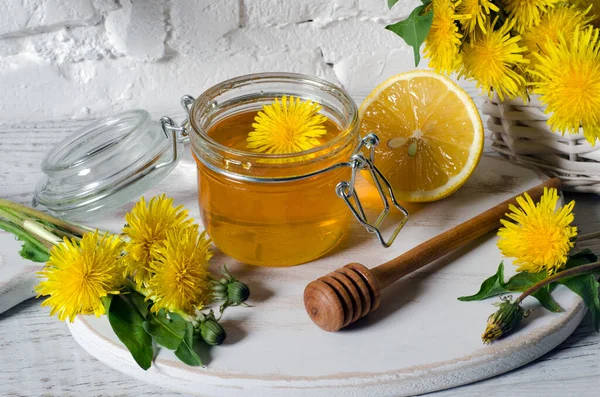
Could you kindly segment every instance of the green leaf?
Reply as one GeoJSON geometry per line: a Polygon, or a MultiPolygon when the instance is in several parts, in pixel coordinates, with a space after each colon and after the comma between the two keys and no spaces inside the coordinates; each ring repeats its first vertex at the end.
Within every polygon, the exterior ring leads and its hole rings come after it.
{"type": "Polygon", "coordinates": [[[101,297],[101,301],[104,307],[106,313],[109,313],[110,311],[110,306],[112,302],[112,299],[113,295],[106,295],[108,296],[101,297]]]}
{"type": "Polygon", "coordinates": [[[198,355],[194,349],[194,330],[193,326],[190,322],[186,322],[185,334],[179,346],[175,352],[175,355],[183,362],[188,365],[193,366],[198,366],[202,365],[201,359],[198,355]]]}
{"type": "Polygon", "coordinates": [[[563,310],[561,306],[552,298],[551,293],[551,286],[547,285],[531,295],[536,298],[543,307],[552,312],[562,312],[563,310]]]}
{"type": "MultiPolygon", "coordinates": [[[[388,0],[388,8],[390,9],[394,8],[392,7],[400,0],[388,0]]],[[[427,4],[428,6],[431,2],[431,0],[421,0],[421,3],[426,6],[427,4]]]]}
{"type": "Polygon", "coordinates": [[[31,261],[43,263],[47,262],[50,258],[49,249],[39,241],[33,237],[24,229],[12,223],[0,220],[0,228],[14,235],[19,240],[23,242],[22,248],[19,252],[20,256],[31,261]]]}
{"type": "Polygon", "coordinates": [[[179,348],[186,331],[186,322],[180,315],[173,313],[169,313],[169,318],[168,318],[165,310],[161,309],[158,313],[149,313],[146,321],[144,321],[143,326],[147,333],[153,336],[157,343],[171,350],[175,350],[179,348]]]}
{"type": "MultiPolygon", "coordinates": [[[[506,288],[514,292],[523,292],[535,284],[547,277],[547,272],[543,271],[536,273],[530,273],[525,271],[517,274],[510,278],[506,284],[506,288]]],[[[538,300],[540,304],[548,310],[554,312],[559,312],[563,311],[559,304],[551,297],[551,292],[555,285],[554,283],[532,294],[532,296],[538,300]]]]}
{"type": "Polygon", "coordinates": [[[557,282],[566,286],[572,291],[581,296],[584,302],[591,312],[594,325],[597,332],[600,332],[600,303],[598,289],[600,285],[596,280],[593,274],[582,274],[558,280],[557,282]]]}
{"type": "Polygon", "coordinates": [[[130,297],[132,302],[143,317],[146,318],[148,315],[150,302],[146,301],[144,296],[136,291],[130,290],[130,297]]]}
{"type": "Polygon", "coordinates": [[[581,266],[586,264],[596,262],[599,258],[589,249],[585,249],[575,254],[570,255],[565,265],[565,268],[568,269],[575,267],[581,266]]]}
{"type": "Polygon", "coordinates": [[[538,282],[544,279],[547,275],[546,271],[535,273],[531,273],[524,271],[517,274],[510,278],[506,284],[506,288],[511,291],[516,292],[522,292],[524,291],[538,282]]]}
{"type": "Polygon", "coordinates": [[[391,25],[386,26],[386,28],[401,37],[408,45],[413,47],[415,62],[415,67],[420,63],[420,48],[428,34],[433,20],[433,11],[431,10],[423,14],[421,12],[425,9],[426,5],[421,5],[414,9],[407,19],[403,20],[391,25]]]}
{"type": "Polygon", "coordinates": [[[143,328],[144,319],[127,295],[121,294],[113,297],[110,306],[110,310],[108,313],[109,321],[113,330],[119,339],[128,349],[139,366],[145,370],[150,368],[153,356],[152,337],[143,328]]]}
{"type": "Polygon", "coordinates": [[[28,241],[25,241],[19,253],[21,257],[25,259],[30,260],[34,262],[45,263],[51,258],[47,250],[41,249],[36,245],[28,241]]]}
{"type": "Polygon", "coordinates": [[[474,301],[486,299],[503,293],[511,292],[506,286],[504,282],[504,265],[502,261],[498,267],[496,274],[490,277],[483,282],[479,290],[475,295],[459,297],[458,300],[463,301],[474,301]]]}

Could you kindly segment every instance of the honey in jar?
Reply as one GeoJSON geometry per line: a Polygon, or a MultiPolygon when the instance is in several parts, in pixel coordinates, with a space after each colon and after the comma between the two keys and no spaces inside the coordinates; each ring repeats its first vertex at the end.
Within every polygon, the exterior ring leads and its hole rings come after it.
{"type": "Polygon", "coordinates": [[[336,195],[338,182],[350,179],[350,167],[339,165],[347,162],[359,143],[356,105],[345,92],[331,84],[318,79],[289,74],[261,74],[241,77],[211,88],[196,100],[190,112],[191,140],[198,171],[198,199],[203,224],[214,243],[222,252],[244,263],[265,266],[290,266],[308,262],[322,256],[334,248],[345,237],[352,214],[344,201],[336,195]],[[314,148],[299,153],[283,154],[254,153],[247,148],[247,139],[257,114],[263,106],[285,95],[289,95],[319,103],[326,120],[323,125],[326,131],[314,148]]]}

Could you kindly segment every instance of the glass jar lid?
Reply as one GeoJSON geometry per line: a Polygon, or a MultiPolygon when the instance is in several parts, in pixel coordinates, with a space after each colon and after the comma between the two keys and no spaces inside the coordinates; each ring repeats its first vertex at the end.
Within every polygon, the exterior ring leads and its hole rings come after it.
{"type": "Polygon", "coordinates": [[[148,112],[141,110],[133,110],[97,121],[83,128],[54,147],[44,158],[41,166],[44,174],[36,187],[33,199],[33,206],[41,205],[57,216],[69,219],[80,220],[120,206],[135,199],[168,175],[178,163],[183,144],[182,140],[178,139],[174,129],[166,126],[163,119],[160,123],[152,121],[148,112]]]}

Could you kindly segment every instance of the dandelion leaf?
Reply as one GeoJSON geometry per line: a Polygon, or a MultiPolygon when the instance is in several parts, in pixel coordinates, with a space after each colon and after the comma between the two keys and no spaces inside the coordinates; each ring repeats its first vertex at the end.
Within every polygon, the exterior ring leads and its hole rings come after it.
{"type": "Polygon", "coordinates": [[[425,12],[425,5],[421,5],[414,9],[407,19],[397,22],[397,23],[386,26],[386,28],[401,37],[409,46],[413,47],[415,63],[415,67],[419,65],[420,59],[420,48],[428,34],[433,20],[433,11],[431,10],[425,12]]]}
{"type": "Polygon", "coordinates": [[[165,310],[161,309],[158,313],[149,313],[146,320],[143,324],[143,326],[147,333],[151,335],[157,343],[166,348],[172,350],[178,349],[184,337],[186,330],[186,322],[180,315],[173,313],[169,313],[168,317],[165,310]]]}
{"type": "Polygon", "coordinates": [[[0,219],[0,228],[14,235],[16,239],[21,240],[23,244],[19,253],[22,258],[35,262],[44,263],[48,261],[50,257],[48,248],[47,248],[20,227],[9,222],[4,221],[0,219]]]}
{"type": "Polygon", "coordinates": [[[505,293],[511,292],[506,286],[504,279],[504,266],[503,262],[501,262],[496,273],[492,276],[485,280],[482,284],[479,291],[474,295],[459,297],[458,300],[463,301],[476,301],[485,299],[505,293]]]}
{"type": "MultiPolygon", "coordinates": [[[[525,271],[517,274],[510,278],[506,285],[507,289],[514,292],[523,292],[535,284],[547,277],[547,272],[543,271],[536,273],[532,273],[525,271]]],[[[547,286],[532,294],[532,296],[538,300],[540,304],[548,310],[554,312],[559,312],[563,311],[559,304],[551,297],[551,292],[555,286],[554,282],[553,284],[547,286]]]]}
{"type": "Polygon", "coordinates": [[[575,254],[570,255],[565,266],[566,269],[568,269],[576,267],[595,262],[599,259],[590,249],[585,249],[575,254]]]}
{"type": "Polygon", "coordinates": [[[572,291],[581,296],[586,306],[590,309],[594,326],[597,332],[600,332],[600,303],[598,291],[600,285],[592,274],[583,274],[559,280],[558,282],[568,287],[572,291]]]}
{"type": "Polygon", "coordinates": [[[145,370],[150,368],[153,356],[152,337],[143,328],[144,319],[130,300],[128,296],[123,294],[113,296],[110,305],[110,309],[108,313],[109,321],[113,330],[119,339],[128,349],[139,366],[145,370]]]}
{"type": "Polygon", "coordinates": [[[202,365],[201,359],[194,349],[194,342],[193,327],[191,323],[187,322],[184,336],[179,346],[175,351],[175,355],[184,363],[191,366],[198,366],[202,365]]]}
{"type": "MultiPolygon", "coordinates": [[[[582,298],[585,304],[591,312],[593,323],[597,332],[600,332],[600,302],[598,289],[600,285],[597,281],[595,275],[588,273],[573,276],[558,280],[557,282],[564,285],[577,294],[582,298]]],[[[598,261],[596,256],[590,250],[584,250],[579,253],[570,256],[565,268],[571,268],[598,261]]]]}

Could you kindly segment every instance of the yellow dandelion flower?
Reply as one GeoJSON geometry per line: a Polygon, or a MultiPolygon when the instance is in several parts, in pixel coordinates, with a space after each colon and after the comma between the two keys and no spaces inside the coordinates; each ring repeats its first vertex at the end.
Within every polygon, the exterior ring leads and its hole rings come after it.
{"type": "Polygon", "coordinates": [[[461,62],[461,57],[459,51],[463,35],[459,32],[459,28],[455,22],[461,16],[455,15],[456,3],[450,0],[434,0],[432,4],[434,13],[432,24],[428,34],[425,40],[425,56],[430,60],[429,65],[438,72],[449,74],[457,70],[461,62]]]}
{"type": "Polygon", "coordinates": [[[592,21],[589,22],[596,27],[600,27],[600,0],[576,0],[571,2],[579,9],[583,11],[589,10],[592,21]]]}
{"type": "Polygon", "coordinates": [[[462,77],[472,78],[477,81],[477,86],[484,90],[490,97],[494,90],[502,100],[506,97],[513,98],[524,93],[526,82],[520,69],[529,62],[522,55],[528,48],[521,46],[521,39],[519,35],[511,36],[511,30],[515,24],[514,20],[508,20],[499,28],[494,30],[498,17],[492,23],[488,23],[487,33],[477,32],[473,35],[472,41],[463,47],[463,68],[460,73],[462,77]]]}
{"type": "Polygon", "coordinates": [[[563,4],[557,6],[542,16],[539,24],[526,29],[522,35],[523,42],[529,51],[524,55],[530,62],[529,69],[534,69],[538,59],[533,55],[534,53],[545,54],[547,45],[553,46],[558,44],[558,34],[562,33],[567,40],[572,40],[574,34],[582,26],[590,22],[591,18],[587,14],[591,8],[582,11],[574,7],[563,4]]]}
{"type": "Polygon", "coordinates": [[[41,278],[46,279],[38,284],[35,289],[39,296],[49,296],[41,305],[51,307],[51,315],[57,314],[61,321],[68,318],[72,323],[78,314],[88,315],[92,313],[98,317],[106,312],[101,299],[109,294],[118,294],[124,280],[122,265],[120,259],[123,243],[117,236],[107,235],[99,236],[97,232],[84,234],[79,244],[74,240],[63,239],[63,242],[53,247],[50,252],[50,258],[43,270],[38,273],[41,278]]]}
{"type": "Polygon", "coordinates": [[[326,117],[318,113],[321,109],[320,105],[311,101],[302,101],[298,98],[283,96],[281,100],[277,99],[270,105],[265,105],[255,118],[255,123],[251,125],[255,130],[250,132],[247,139],[247,147],[256,153],[281,154],[287,154],[296,153],[308,150],[320,145],[319,138],[325,134],[326,130],[323,124],[326,120],[326,117]]]}
{"type": "Polygon", "coordinates": [[[138,287],[146,284],[151,276],[150,269],[150,263],[154,258],[157,247],[164,242],[169,231],[178,230],[189,227],[196,227],[191,219],[188,219],[188,213],[182,206],[174,207],[172,198],[166,198],[164,194],[153,198],[147,204],[143,196],[125,217],[127,223],[122,232],[128,239],[125,249],[128,254],[124,257],[125,269],[125,274],[133,278],[138,287]]]}
{"type": "Polygon", "coordinates": [[[572,40],[567,40],[564,34],[559,33],[558,44],[546,46],[546,54],[534,54],[538,59],[535,70],[531,72],[536,76],[536,80],[532,84],[534,93],[540,95],[541,102],[547,105],[546,112],[551,114],[548,123],[553,130],[577,134],[582,126],[586,138],[593,146],[600,135],[600,72],[600,49],[599,30],[590,27],[584,30],[575,32],[572,40]]]}
{"type": "Polygon", "coordinates": [[[457,3],[457,9],[459,13],[463,15],[460,19],[467,32],[473,32],[478,25],[484,33],[487,33],[488,25],[488,18],[491,11],[498,12],[499,8],[490,0],[463,0],[457,3]]]}
{"type": "Polygon", "coordinates": [[[208,262],[212,255],[210,248],[211,241],[206,236],[205,231],[200,234],[196,228],[187,228],[168,232],[166,240],[156,251],[156,258],[151,264],[151,269],[154,274],[147,286],[148,294],[146,299],[154,302],[151,311],[156,312],[163,308],[170,311],[182,311],[191,315],[196,308],[201,309],[203,305],[210,302],[211,287],[208,269],[208,262]]]}
{"type": "Polygon", "coordinates": [[[541,15],[545,13],[562,0],[501,0],[501,2],[512,18],[516,19],[516,28],[521,34],[526,29],[532,26],[534,26],[540,23],[541,15]]]}
{"type": "Polygon", "coordinates": [[[548,274],[553,274],[562,268],[566,263],[568,254],[574,244],[572,240],[577,236],[577,228],[569,225],[575,220],[572,212],[575,202],[571,202],[565,206],[557,209],[558,195],[557,190],[545,188],[543,195],[538,203],[534,204],[530,196],[525,193],[524,197],[517,198],[520,209],[513,205],[509,207],[512,212],[506,215],[516,223],[506,220],[501,221],[503,226],[498,232],[499,240],[497,244],[504,256],[514,258],[514,264],[518,266],[518,271],[527,271],[531,273],[536,273],[545,269],[548,274]]]}

